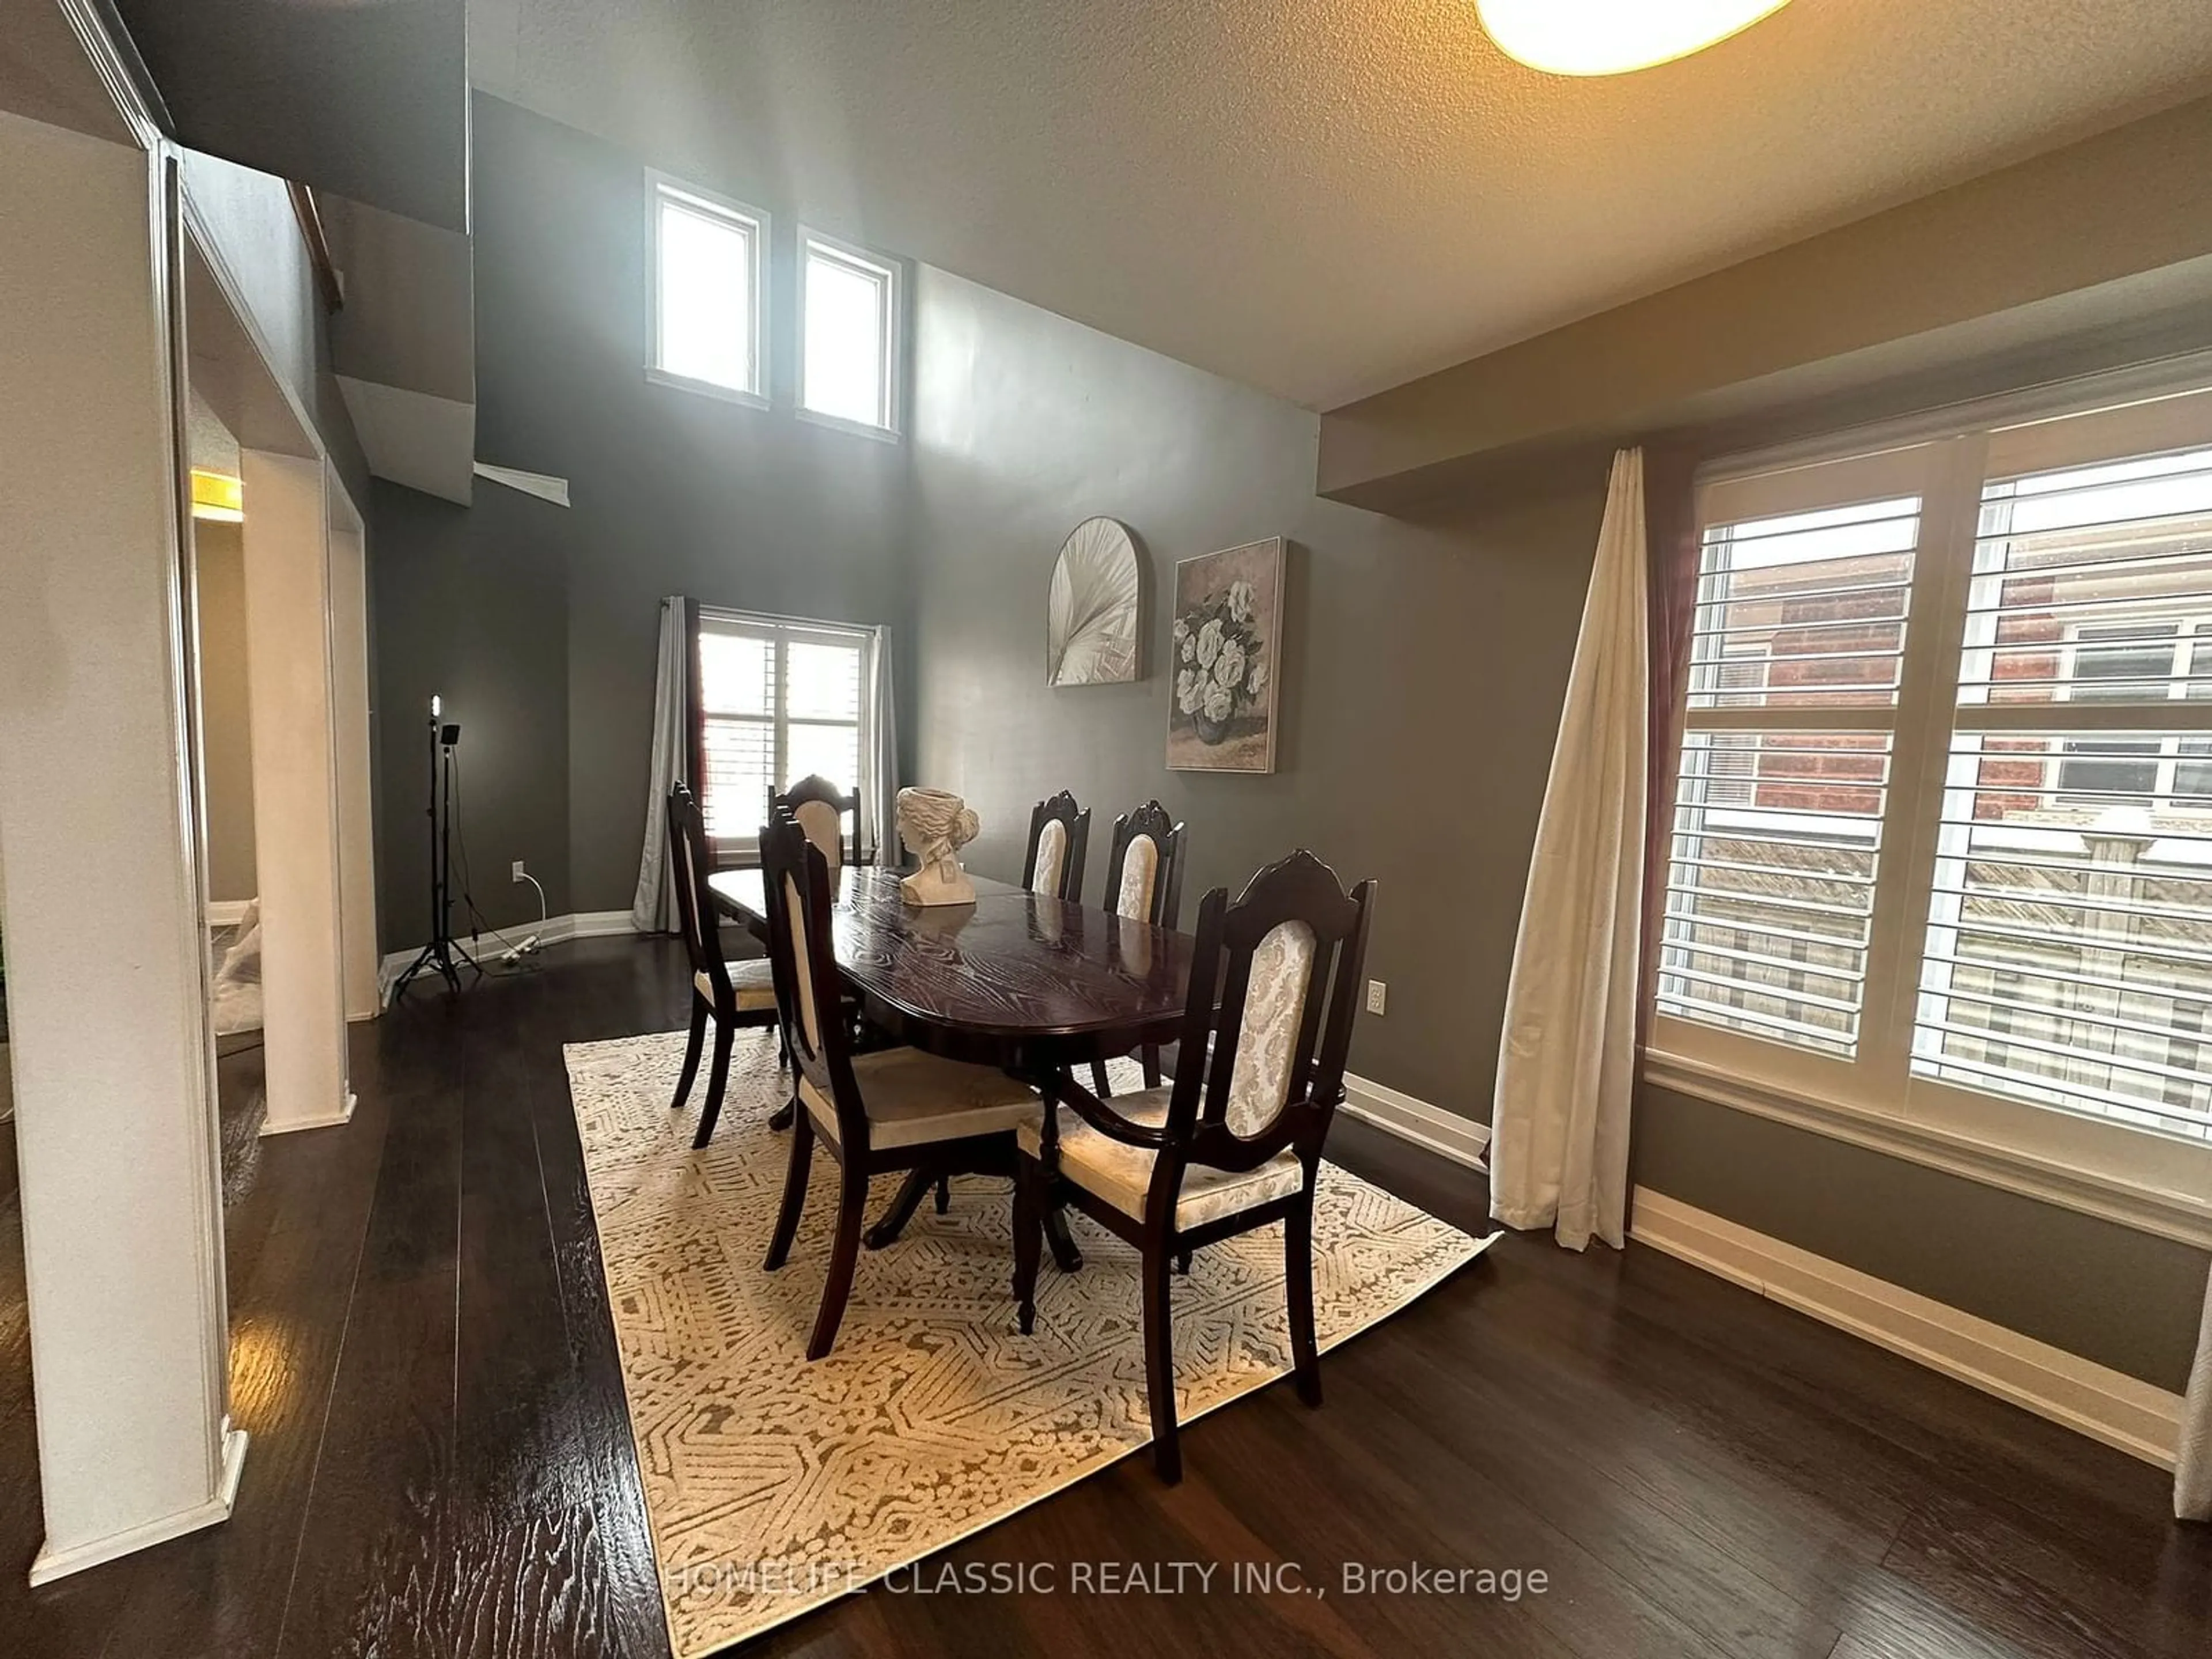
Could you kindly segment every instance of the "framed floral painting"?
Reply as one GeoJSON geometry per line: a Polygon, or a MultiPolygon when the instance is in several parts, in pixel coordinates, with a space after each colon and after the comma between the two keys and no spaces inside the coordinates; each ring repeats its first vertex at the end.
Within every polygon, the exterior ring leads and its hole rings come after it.
{"type": "Polygon", "coordinates": [[[1171,769],[1272,773],[1275,767],[1277,696],[1279,682],[1285,544],[1275,538],[1180,562],[1176,566],[1170,655],[1171,692],[1166,763],[1171,769]]]}

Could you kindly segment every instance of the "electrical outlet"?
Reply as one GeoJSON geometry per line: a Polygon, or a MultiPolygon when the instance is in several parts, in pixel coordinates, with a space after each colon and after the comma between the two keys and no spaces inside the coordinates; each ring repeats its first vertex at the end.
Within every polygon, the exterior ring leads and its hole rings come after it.
{"type": "Polygon", "coordinates": [[[1367,981],[1366,1000],[1366,1012],[1376,1016],[1383,1016],[1386,1012],[1386,1000],[1387,988],[1384,981],[1376,979],[1367,981]]]}
{"type": "Polygon", "coordinates": [[[511,866],[511,882],[520,883],[526,878],[525,861],[518,859],[513,861],[511,866]]]}

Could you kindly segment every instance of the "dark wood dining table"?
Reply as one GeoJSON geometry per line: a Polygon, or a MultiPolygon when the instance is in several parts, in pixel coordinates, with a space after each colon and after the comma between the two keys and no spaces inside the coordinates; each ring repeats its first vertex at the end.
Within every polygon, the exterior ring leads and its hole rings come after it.
{"type": "MultiPolygon", "coordinates": [[[[870,1025],[898,1041],[952,1059],[997,1066],[1053,1096],[1052,1083],[1076,1066],[1175,1040],[1182,1018],[1196,943],[1189,935],[976,876],[971,904],[920,907],[905,902],[895,870],[848,865],[840,872],[832,917],[836,962],[870,1025]]],[[[759,869],[730,869],[712,874],[708,884],[721,910],[760,938],[766,934],[763,878],[759,869]]],[[[916,1170],[868,1239],[872,1247],[894,1239],[936,1177],[916,1170]]],[[[1079,1265],[1079,1256],[1054,1218],[1053,1249],[1063,1268],[1079,1265]]]]}

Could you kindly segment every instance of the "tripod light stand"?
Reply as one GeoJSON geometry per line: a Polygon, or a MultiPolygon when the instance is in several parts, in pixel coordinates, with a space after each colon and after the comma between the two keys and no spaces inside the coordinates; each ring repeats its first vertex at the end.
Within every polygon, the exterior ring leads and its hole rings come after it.
{"type": "Polygon", "coordinates": [[[434,936],[394,984],[392,1001],[402,999],[410,981],[425,969],[434,969],[457,994],[461,988],[458,965],[465,964],[480,977],[483,969],[451,933],[450,844],[454,756],[460,729],[457,723],[441,723],[441,698],[433,696],[428,725],[430,742],[431,908],[434,936]]]}

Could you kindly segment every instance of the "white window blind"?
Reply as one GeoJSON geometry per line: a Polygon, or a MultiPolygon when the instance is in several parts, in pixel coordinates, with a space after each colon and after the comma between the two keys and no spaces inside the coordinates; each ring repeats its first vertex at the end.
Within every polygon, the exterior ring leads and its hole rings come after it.
{"type": "Polygon", "coordinates": [[[653,367],[662,375],[755,399],[764,395],[763,351],[766,217],[757,211],[657,176],[650,179],[651,243],[654,253],[655,322],[653,367]]]}
{"type": "Polygon", "coordinates": [[[846,793],[866,794],[873,781],[866,774],[872,631],[702,609],[700,623],[698,679],[704,769],[702,805],[708,835],[724,857],[755,849],[771,789],[784,789],[808,775],[821,775],[846,793]]]}
{"type": "Polygon", "coordinates": [[[2212,393],[2198,392],[1708,483],[1700,491],[1701,555],[1658,971],[1655,1047],[1692,1075],[1738,1079],[1815,1107],[1903,1119],[2136,1187],[2212,1194],[2212,393]]]}

